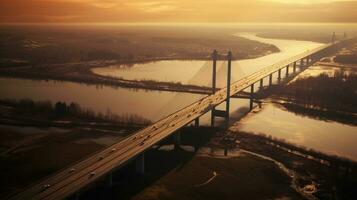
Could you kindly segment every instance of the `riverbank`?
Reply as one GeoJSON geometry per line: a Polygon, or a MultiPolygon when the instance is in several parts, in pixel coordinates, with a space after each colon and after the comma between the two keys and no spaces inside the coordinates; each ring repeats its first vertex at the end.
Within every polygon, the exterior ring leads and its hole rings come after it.
{"type": "Polygon", "coordinates": [[[275,46],[232,35],[230,31],[211,28],[192,28],[188,30],[182,27],[155,27],[145,26],[141,27],[123,26],[104,27],[86,26],[73,27],[63,26],[39,26],[1,26],[0,47],[5,53],[0,57],[0,76],[39,79],[44,80],[49,79],[76,82],[80,83],[104,85],[118,87],[137,88],[178,92],[190,90],[198,92],[205,89],[189,85],[185,86],[177,83],[153,81],[118,79],[100,76],[93,74],[90,69],[96,67],[103,67],[115,64],[131,65],[135,63],[151,62],[162,60],[210,60],[213,49],[217,49],[221,53],[230,49],[234,54],[234,59],[243,59],[256,58],[280,51],[275,46]],[[52,34],[55,29],[58,34],[52,34]]]}
{"type": "Polygon", "coordinates": [[[57,102],[54,106],[50,101],[36,102],[29,100],[12,101],[10,100],[0,100],[0,176],[2,177],[0,181],[0,195],[4,196],[21,191],[30,185],[102,149],[121,140],[136,131],[144,127],[149,122],[137,117],[123,116],[119,116],[109,113],[103,115],[82,108],[77,104],[73,103],[67,106],[62,102],[57,102]]]}
{"type": "Polygon", "coordinates": [[[249,199],[273,199],[277,198],[300,199],[322,199],[335,198],[350,199],[356,195],[355,190],[349,186],[357,184],[357,166],[355,162],[329,156],[322,153],[318,154],[303,148],[267,137],[239,131],[234,124],[228,131],[208,128],[186,128],[181,131],[181,145],[175,149],[172,136],[145,153],[146,163],[146,175],[135,174],[135,163],[130,163],[113,174],[113,185],[109,187],[99,184],[93,189],[81,194],[80,198],[87,199],[94,199],[99,196],[108,199],[213,199],[221,198],[226,199],[238,198],[249,199]],[[156,162],[159,160],[165,160],[165,162],[156,162]],[[328,163],[326,159],[330,159],[328,163]]]}

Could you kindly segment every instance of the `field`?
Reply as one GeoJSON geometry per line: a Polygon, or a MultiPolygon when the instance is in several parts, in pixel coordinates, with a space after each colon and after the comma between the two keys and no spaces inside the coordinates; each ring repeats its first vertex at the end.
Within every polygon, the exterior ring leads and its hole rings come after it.
{"type": "Polygon", "coordinates": [[[221,52],[226,52],[231,49],[237,59],[261,56],[270,52],[279,51],[273,46],[230,35],[235,32],[225,30],[205,28],[192,28],[188,30],[183,27],[117,26],[74,26],[69,25],[59,26],[17,26],[0,26],[0,51],[2,51],[1,59],[3,67],[9,67],[23,65],[27,64],[33,66],[48,64],[58,64],[99,60],[115,60],[121,62],[130,62],[143,60],[170,59],[209,59],[211,53],[215,49],[221,52]]]}

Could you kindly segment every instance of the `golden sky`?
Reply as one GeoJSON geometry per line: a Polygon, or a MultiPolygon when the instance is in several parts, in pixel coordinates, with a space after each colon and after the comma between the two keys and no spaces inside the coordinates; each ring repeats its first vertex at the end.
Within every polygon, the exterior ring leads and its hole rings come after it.
{"type": "Polygon", "coordinates": [[[185,23],[192,22],[203,22],[207,23],[214,22],[320,22],[357,22],[357,0],[0,0],[0,22],[6,23],[11,22],[56,22],[65,23],[70,22],[74,23],[85,22],[126,23],[124,22],[149,22],[153,23],[160,22],[181,22],[185,23]]]}

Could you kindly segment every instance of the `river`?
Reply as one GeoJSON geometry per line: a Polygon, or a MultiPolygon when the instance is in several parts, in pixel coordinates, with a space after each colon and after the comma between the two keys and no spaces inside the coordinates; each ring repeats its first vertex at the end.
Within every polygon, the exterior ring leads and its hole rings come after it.
{"type": "MultiPolygon", "coordinates": [[[[14,78],[0,78],[0,90],[1,98],[17,99],[28,98],[36,100],[64,101],[68,103],[77,102],[83,107],[92,109],[95,111],[104,113],[108,110],[117,114],[136,114],[151,120],[155,121],[203,97],[202,95],[157,91],[152,91],[91,85],[62,81],[44,81],[14,78]]],[[[242,130],[267,134],[278,138],[282,138],[294,143],[301,144],[328,153],[345,156],[352,159],[357,159],[357,150],[350,141],[356,141],[356,127],[333,122],[327,122],[305,118],[269,105],[264,111],[248,118],[244,119],[240,125],[242,130]]],[[[206,61],[168,60],[155,62],[136,64],[130,67],[120,66],[112,66],[93,69],[95,73],[107,76],[122,77],[129,79],[146,79],[162,81],[170,81],[202,85],[211,85],[211,63],[206,61]]],[[[241,33],[240,36],[277,46],[280,52],[253,59],[234,61],[232,65],[232,76],[234,82],[265,67],[303,52],[317,47],[322,44],[312,42],[261,38],[249,33],[241,33]]],[[[231,118],[232,122],[248,109],[248,101],[243,99],[231,99],[231,118]]],[[[224,86],[225,81],[225,63],[221,61],[218,65],[218,86],[224,86]]],[[[201,118],[200,123],[209,124],[209,113],[201,118]]]]}
{"type": "MultiPolygon", "coordinates": [[[[150,80],[170,82],[179,82],[185,84],[192,84],[202,86],[211,86],[212,63],[208,61],[173,60],[166,60],[164,61],[160,61],[135,64],[131,66],[123,65],[114,65],[106,67],[96,68],[92,69],[93,72],[100,75],[127,79],[132,80],[150,80]]],[[[258,37],[254,34],[250,33],[240,33],[234,35],[261,42],[274,45],[280,49],[280,52],[271,54],[253,59],[247,59],[235,61],[232,62],[232,81],[236,81],[245,77],[267,66],[277,63],[277,62],[294,56],[298,54],[321,46],[323,44],[306,41],[300,41],[276,39],[269,39],[258,37]]],[[[226,82],[226,73],[227,63],[220,60],[217,64],[217,85],[220,87],[225,86],[226,82]]]]}
{"type": "MultiPolygon", "coordinates": [[[[64,101],[68,103],[73,102],[77,102],[83,107],[92,109],[97,112],[101,112],[105,113],[109,109],[112,113],[121,114],[136,114],[151,120],[155,121],[203,97],[202,95],[157,91],[153,91],[90,85],[61,81],[43,81],[13,78],[0,78],[0,91],[2,98],[17,99],[28,98],[36,100],[49,100],[53,102],[64,101]]],[[[211,82],[211,62],[205,61],[196,61],[170,60],[141,64],[136,64],[130,68],[116,67],[112,66],[94,69],[95,72],[105,71],[112,73],[106,75],[122,76],[128,79],[151,79],[165,81],[176,81],[188,82],[199,85],[203,82],[208,86],[211,82]]],[[[232,67],[232,74],[233,80],[237,80],[254,72],[264,67],[321,45],[318,43],[303,41],[272,39],[267,39],[258,37],[250,33],[236,34],[246,38],[276,45],[282,51],[258,58],[243,60],[233,62],[232,67]]],[[[224,63],[219,63],[218,74],[218,86],[224,86],[226,76],[224,63]]],[[[232,113],[234,113],[240,108],[248,105],[247,100],[232,100],[232,113]]],[[[208,122],[208,116],[204,116],[202,122],[208,122]]]]}

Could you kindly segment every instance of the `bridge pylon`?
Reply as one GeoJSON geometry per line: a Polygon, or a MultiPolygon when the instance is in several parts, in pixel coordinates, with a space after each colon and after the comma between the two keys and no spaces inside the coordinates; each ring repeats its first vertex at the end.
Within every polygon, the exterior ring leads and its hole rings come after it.
{"type": "Polygon", "coordinates": [[[331,43],[335,43],[336,39],[336,34],[337,33],[333,32],[331,40],[331,43]]]}
{"type": "MultiPolygon", "coordinates": [[[[215,117],[221,117],[225,118],[226,126],[230,125],[229,124],[229,120],[230,102],[230,98],[231,74],[231,68],[232,54],[230,50],[227,55],[227,59],[228,63],[227,68],[227,79],[226,98],[226,109],[224,110],[218,110],[214,107],[211,112],[211,127],[214,127],[215,125],[215,117]]],[[[212,88],[212,93],[214,94],[216,90],[216,63],[218,54],[216,50],[215,50],[212,57],[213,59],[213,69],[212,88]]]]}

